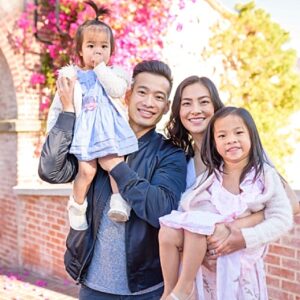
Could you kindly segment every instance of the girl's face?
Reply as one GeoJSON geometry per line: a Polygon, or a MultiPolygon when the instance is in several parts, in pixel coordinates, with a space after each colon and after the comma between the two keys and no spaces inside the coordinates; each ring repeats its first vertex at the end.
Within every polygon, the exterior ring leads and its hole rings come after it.
{"type": "Polygon", "coordinates": [[[97,28],[91,28],[85,30],[83,37],[82,49],[80,53],[84,64],[84,69],[92,69],[100,63],[103,62],[106,64],[109,62],[111,51],[110,39],[109,35],[104,28],[99,29],[97,28]]]}
{"type": "Polygon", "coordinates": [[[251,141],[248,129],[245,124],[243,120],[239,116],[235,115],[230,115],[216,120],[214,126],[214,138],[217,150],[220,155],[223,159],[225,164],[228,163],[238,163],[243,162],[246,164],[248,163],[251,146],[251,141]]]}
{"type": "Polygon", "coordinates": [[[187,86],[183,89],[182,94],[180,108],[180,119],[183,125],[188,132],[193,136],[198,135],[202,135],[206,129],[209,122],[214,113],[214,108],[209,91],[206,87],[199,83],[194,83],[194,84],[187,86]]]}

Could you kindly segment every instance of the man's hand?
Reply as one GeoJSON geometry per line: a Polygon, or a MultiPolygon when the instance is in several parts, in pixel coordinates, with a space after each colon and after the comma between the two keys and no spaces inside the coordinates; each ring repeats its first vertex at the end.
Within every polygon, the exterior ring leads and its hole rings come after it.
{"type": "Polygon", "coordinates": [[[236,251],[246,248],[246,244],[244,238],[240,229],[231,223],[228,223],[224,225],[230,230],[230,235],[226,238],[224,242],[223,242],[216,248],[215,249],[216,254],[219,256],[229,254],[236,251]]]}
{"type": "Polygon", "coordinates": [[[110,155],[100,158],[98,158],[98,162],[101,167],[108,172],[109,172],[116,166],[120,163],[124,161],[124,157],[122,155],[121,157],[116,155],[110,155]]]}
{"type": "Polygon", "coordinates": [[[68,112],[74,112],[75,110],[73,101],[74,93],[74,89],[76,78],[77,77],[70,79],[66,77],[60,77],[57,81],[56,86],[57,84],[57,91],[63,107],[63,111],[68,112]]]}

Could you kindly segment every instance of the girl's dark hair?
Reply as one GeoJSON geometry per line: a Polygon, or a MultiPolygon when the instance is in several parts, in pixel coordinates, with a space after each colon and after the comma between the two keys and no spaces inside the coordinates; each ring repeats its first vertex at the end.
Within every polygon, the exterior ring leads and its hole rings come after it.
{"type": "Polygon", "coordinates": [[[81,55],[80,57],[80,53],[82,50],[83,36],[85,31],[88,27],[95,26],[101,26],[106,29],[108,33],[110,38],[111,54],[114,52],[115,44],[115,42],[113,34],[111,27],[104,22],[98,19],[100,18],[100,17],[105,15],[109,15],[110,11],[109,9],[108,9],[103,6],[98,7],[93,1],[85,1],[85,3],[92,7],[94,9],[96,16],[96,18],[92,20],[88,20],[86,21],[78,27],[75,37],[75,47],[76,55],[80,58],[80,62],[83,66],[83,61],[81,55]]]}
{"type": "Polygon", "coordinates": [[[207,168],[209,177],[213,173],[217,174],[215,170],[220,170],[220,166],[223,164],[223,159],[217,151],[214,136],[214,130],[215,122],[219,119],[227,117],[229,115],[233,115],[237,116],[241,118],[248,129],[251,143],[251,146],[249,156],[249,162],[244,168],[240,178],[240,183],[244,179],[246,174],[254,167],[255,172],[254,181],[263,171],[263,164],[266,163],[270,164],[264,152],[257,128],[253,119],[251,115],[247,110],[243,108],[231,107],[227,106],[217,111],[211,119],[209,123],[202,142],[201,151],[201,158],[203,162],[207,168]]]}
{"type": "Polygon", "coordinates": [[[166,126],[166,134],[168,138],[170,138],[171,142],[177,146],[183,149],[188,157],[194,157],[194,152],[192,142],[193,140],[191,135],[183,125],[180,119],[180,110],[183,90],[188,86],[198,83],[206,87],[209,92],[214,108],[214,112],[218,111],[218,110],[224,106],[224,105],[220,99],[218,91],[215,85],[210,79],[206,77],[190,76],[183,80],[178,86],[175,93],[171,108],[171,113],[170,118],[166,126]]]}

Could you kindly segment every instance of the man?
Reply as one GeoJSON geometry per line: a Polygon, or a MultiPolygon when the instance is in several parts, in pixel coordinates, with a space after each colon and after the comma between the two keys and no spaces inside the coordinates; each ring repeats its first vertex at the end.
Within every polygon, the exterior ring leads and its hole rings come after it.
{"type": "MultiPolygon", "coordinates": [[[[163,288],[163,280],[160,267],[158,241],[159,218],[177,208],[181,193],[185,190],[186,170],[186,160],[183,152],[171,144],[161,135],[155,132],[156,125],[169,108],[169,97],[172,85],[171,71],[167,65],[159,61],[143,61],[134,68],[132,86],[126,98],[128,108],[129,122],[139,141],[139,150],[127,157],[125,162],[121,157],[111,156],[102,158],[97,173],[89,190],[87,197],[88,204],[86,214],[88,226],[85,230],[75,230],[71,229],[67,241],[67,250],[65,256],[65,265],[69,274],[82,284],[80,292],[80,299],[141,299],[159,299],[163,288]],[[108,173],[113,177],[117,184],[120,194],[132,208],[129,220],[125,223],[114,223],[107,216],[111,191],[108,173]]],[[[71,182],[77,174],[77,159],[68,152],[71,143],[75,118],[74,109],[72,101],[73,82],[64,77],[58,84],[58,89],[64,110],[60,115],[56,124],[50,132],[48,136],[42,151],[39,168],[39,174],[42,179],[51,183],[71,182]]]]}

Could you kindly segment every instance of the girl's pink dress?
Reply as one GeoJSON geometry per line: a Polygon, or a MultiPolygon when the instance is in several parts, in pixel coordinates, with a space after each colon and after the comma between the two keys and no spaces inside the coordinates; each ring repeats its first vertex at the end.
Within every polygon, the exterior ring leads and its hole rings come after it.
{"type": "MultiPolygon", "coordinates": [[[[216,223],[225,222],[229,222],[238,217],[242,217],[250,214],[249,205],[252,209],[257,196],[263,192],[264,186],[263,181],[260,177],[253,182],[254,173],[250,172],[243,181],[240,186],[242,192],[238,195],[234,195],[222,187],[222,175],[214,176],[212,184],[195,196],[191,202],[183,195],[179,211],[173,211],[169,214],[160,218],[160,224],[177,229],[183,229],[200,234],[207,235],[211,235],[214,231],[216,223]],[[181,211],[189,202],[194,204],[189,206],[189,211],[181,211]]],[[[218,300],[232,300],[236,299],[243,300],[257,299],[264,300],[268,300],[263,260],[266,250],[266,246],[244,249],[228,255],[222,256],[217,259],[217,273],[211,272],[202,266],[197,274],[196,283],[199,300],[205,299],[218,300]]],[[[195,190],[198,187],[190,187],[195,190]]]]}

